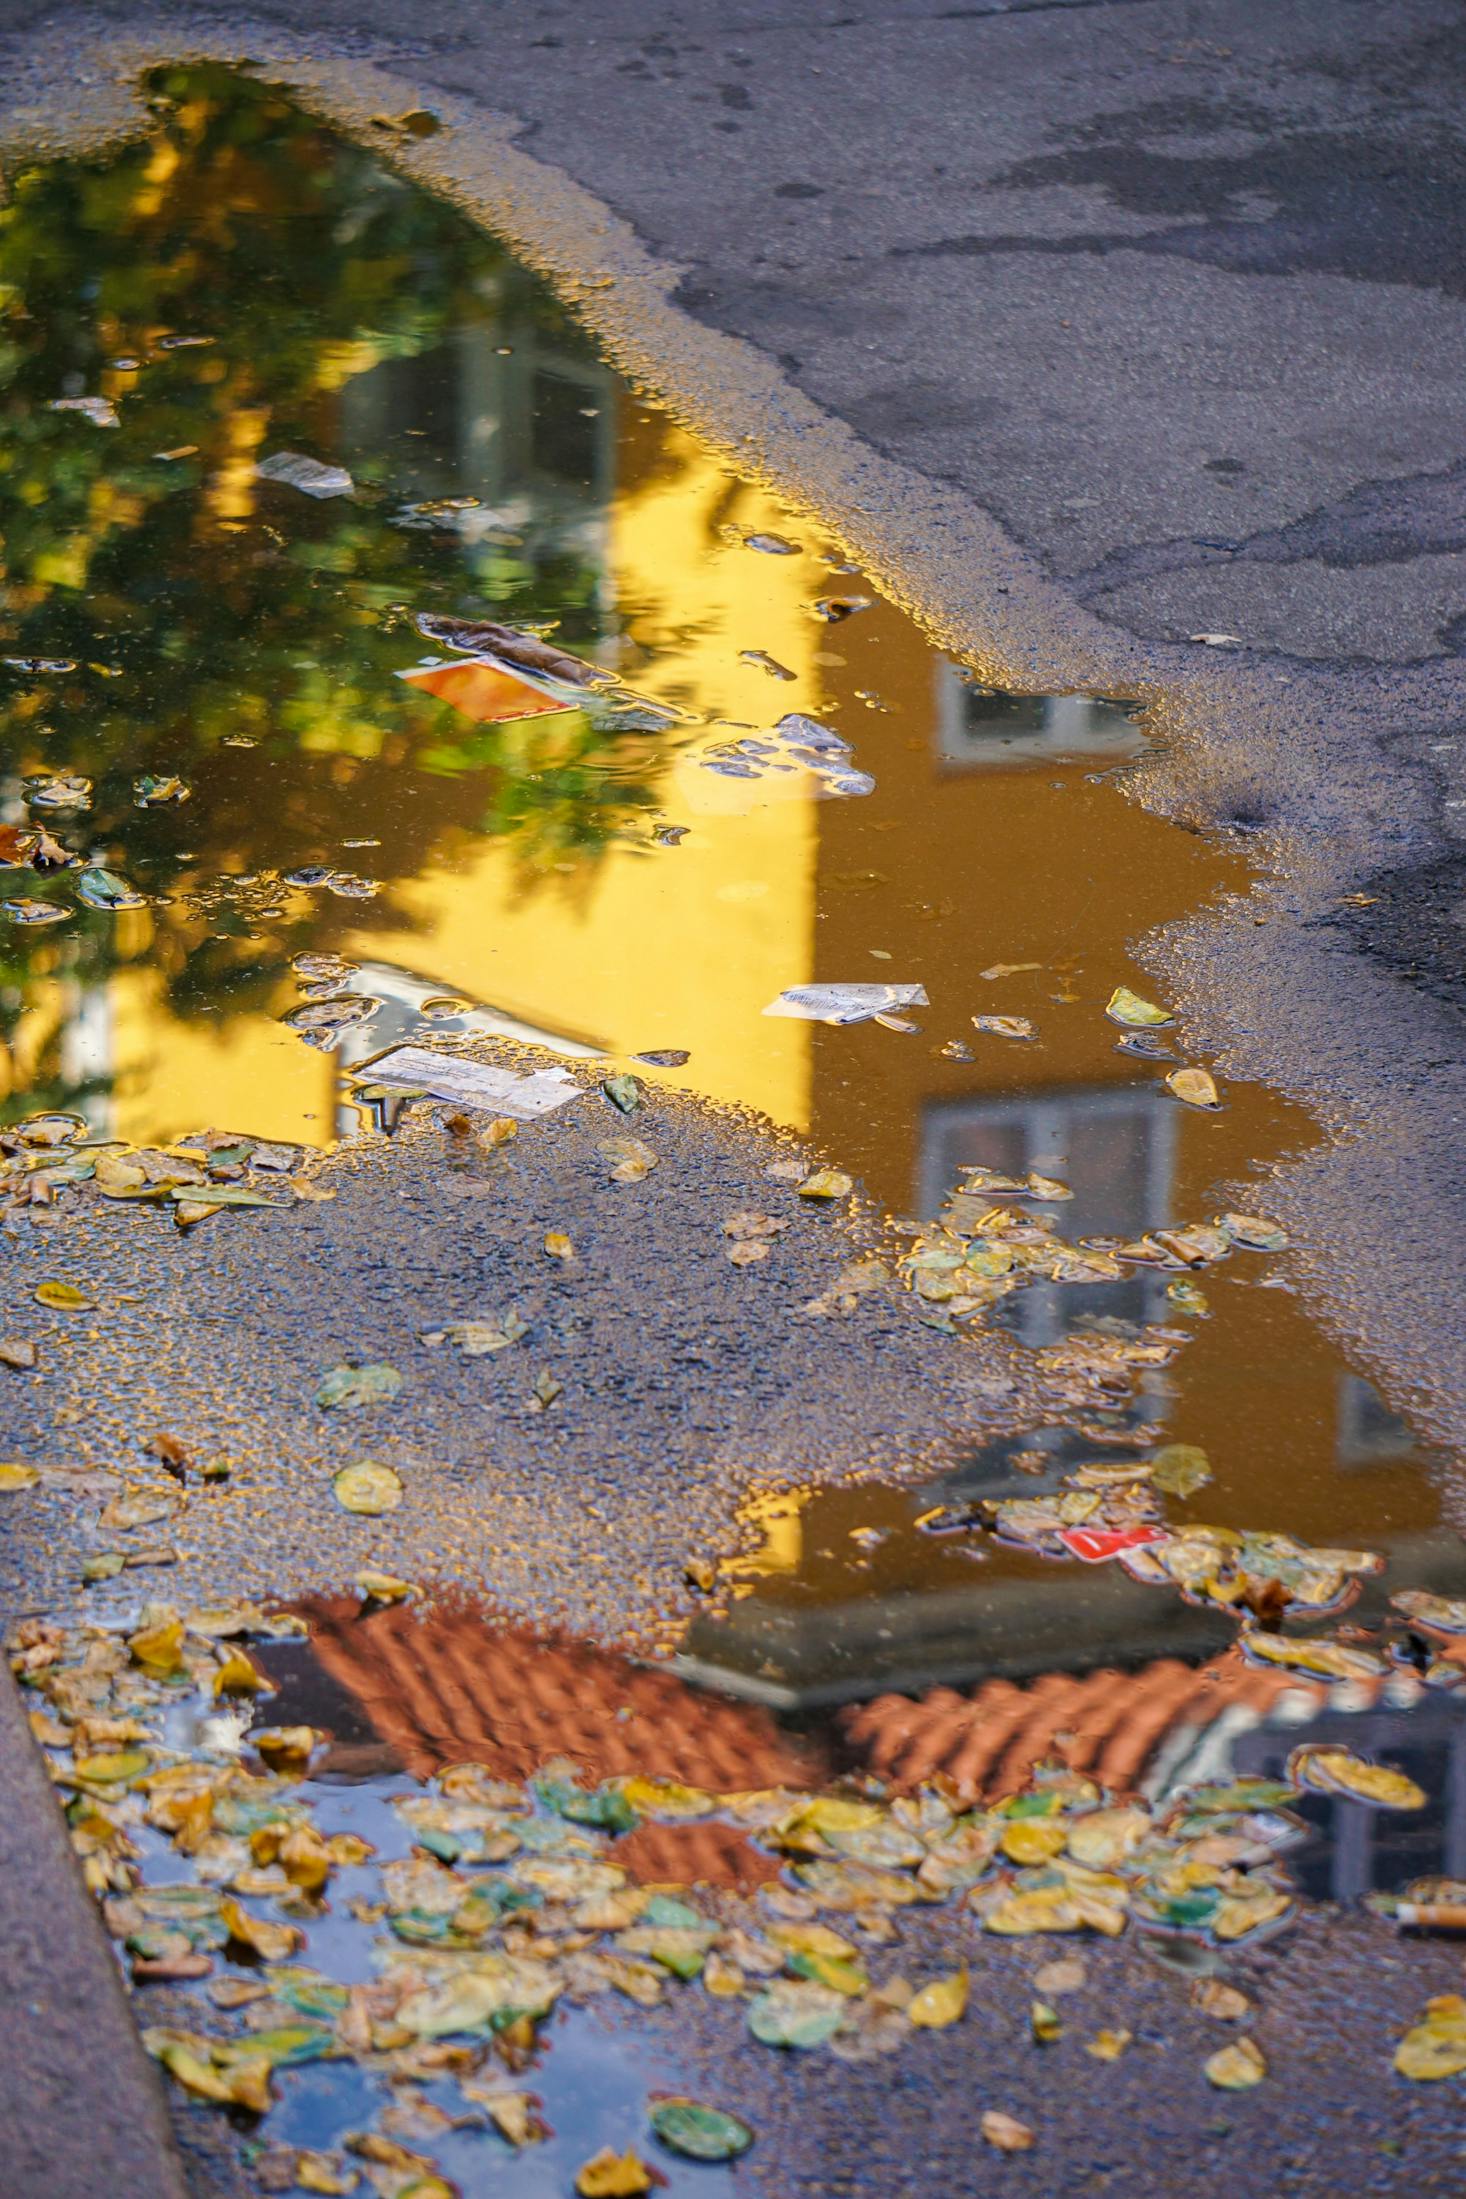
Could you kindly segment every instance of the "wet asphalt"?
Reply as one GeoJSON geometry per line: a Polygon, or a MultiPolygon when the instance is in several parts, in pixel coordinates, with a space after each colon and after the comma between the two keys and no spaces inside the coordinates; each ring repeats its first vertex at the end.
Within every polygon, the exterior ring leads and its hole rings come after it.
{"type": "MultiPolygon", "coordinates": [[[[835,521],[902,598],[1016,684],[1150,693],[1171,743],[1140,792],[1197,828],[1243,835],[1266,877],[1251,906],[1194,918],[1146,947],[1230,1075],[1262,1075],[1311,1106],[1334,1137],[1268,1185],[1311,1296],[1391,1399],[1459,1452],[1466,1392],[1459,1129],[1466,1112],[1461,933],[1466,747],[1461,63],[1466,27],[1450,2],[1112,0],[1110,5],[719,5],[418,3],[409,17],[377,0],[40,8],[0,5],[12,139],[63,146],[128,125],[128,69],[185,50],[252,57],[349,121],[425,101],[449,126],[409,158],[562,277],[610,344],[691,418],[835,521]]],[[[753,1126],[667,1107],[664,1167],[644,1187],[606,1187],[569,1112],[484,1193],[440,1123],[329,1164],[337,1199],[285,1217],[217,1217],[181,1245],[133,1215],[101,1214],[67,1230],[64,1268],[33,1240],[11,1258],[17,1280],[104,1278],[95,1315],[45,1317],[43,1384],[16,1377],[0,1393],[7,1446],[139,1470],[160,1420],[232,1466],[229,1481],[188,1493],[168,1575],[124,1575],[97,1608],[165,1582],[169,1596],[306,1587],[355,1561],[442,1572],[481,1564],[488,1534],[506,1605],[607,1634],[687,1606],[686,1555],[718,1548],[756,1469],[813,1474],[926,1459],[1031,1407],[996,1346],[961,1365],[892,1309],[806,1324],[797,1310],[846,1255],[838,1222],[802,1215],[766,1268],[731,1270],[718,1231],[769,1155],[753,1126]],[[420,1329],[525,1297],[541,1335],[487,1368],[423,1354],[420,1329]],[[355,1354],[391,1359],[410,1383],[397,1405],[337,1423],[310,1403],[320,1372],[355,1354]],[[347,1520],[328,1487],[349,1454],[392,1459],[409,1494],[390,1524],[347,1520]],[[584,1243],[581,1273],[545,1274],[545,1227],[584,1243]],[[520,1384],[543,1362],[566,1384],[549,1413],[531,1414],[520,1384]],[[656,1194],[654,1224],[626,1228],[626,1192],[656,1194]]],[[[944,2100],[1030,2082],[1022,1980],[988,1972],[984,2027],[948,2037],[919,2082],[877,2063],[830,2079],[817,2112],[782,2058],[744,2054],[738,2081],[768,2091],[751,2178],[776,2191],[907,2190],[1413,2192],[1458,2190],[1461,2163],[1442,2102],[1387,2077],[1387,2040],[1460,1971],[1450,1948],[1405,1946],[1363,1919],[1272,1958],[1267,2039],[1283,2080],[1242,2102],[1211,2099],[1190,2052],[1147,2042],[1111,2069],[1070,2054],[1039,2149],[995,2169],[944,2100]]],[[[44,1490],[10,1502],[0,1595],[9,1611],[73,1597],[94,1509],[44,1490]]],[[[1106,1950],[1107,2023],[1139,1957],[1106,1950]]],[[[57,1962],[58,1975],[102,1977],[82,1935],[57,1962]]],[[[18,2075],[8,2117],[46,2111],[18,2075]]],[[[51,2196],[92,2187],[53,2162],[51,2196]]]]}

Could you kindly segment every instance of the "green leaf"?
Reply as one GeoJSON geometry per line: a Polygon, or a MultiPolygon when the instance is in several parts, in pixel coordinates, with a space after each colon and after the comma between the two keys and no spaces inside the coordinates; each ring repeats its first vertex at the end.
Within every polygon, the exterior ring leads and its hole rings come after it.
{"type": "Polygon", "coordinates": [[[672,2151],[700,2161],[726,2161],[738,2157],[753,2144],[753,2129],[728,2112],[685,2098],[676,2097],[659,2100],[650,2107],[649,2119],[657,2138],[672,2151]]]}

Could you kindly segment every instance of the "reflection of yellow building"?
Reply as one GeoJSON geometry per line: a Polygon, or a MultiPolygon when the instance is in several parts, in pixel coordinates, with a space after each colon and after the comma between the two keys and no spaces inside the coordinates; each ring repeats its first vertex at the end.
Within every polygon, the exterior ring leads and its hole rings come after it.
{"type": "MultiPolygon", "coordinates": [[[[684,1048],[693,1058],[677,1079],[716,1099],[750,1105],[799,1128],[809,1121],[809,1028],[760,1014],[773,995],[811,974],[817,815],[806,791],[766,805],[687,759],[674,759],[661,784],[666,819],[690,829],[676,848],[615,845],[583,888],[523,890],[512,843],[463,837],[467,853],[396,891],[402,928],[364,928],[342,951],[405,968],[444,991],[491,1003],[532,1025],[588,1037],[611,1053],[684,1048]]],[[[727,476],[689,437],[630,429],[603,534],[606,593],[647,658],[636,683],[710,717],[757,730],[816,698],[821,627],[805,608],[824,576],[807,556],[765,556],[719,539],[731,506],[727,476]],[[755,646],[796,675],[785,682],[740,658],[755,646]]],[[[328,1140],[333,1125],[333,1065],[266,1014],[182,1023],[167,1011],[159,977],[142,962],[119,971],[105,988],[105,1055],[114,1080],[108,1128],[134,1140],[170,1136],[209,1122],[313,1143],[328,1140]]],[[[780,517],[756,491],[736,492],[739,525],[770,530],[780,517]]],[[[275,1016],[295,1005],[294,988],[283,987],[275,1016]]]]}

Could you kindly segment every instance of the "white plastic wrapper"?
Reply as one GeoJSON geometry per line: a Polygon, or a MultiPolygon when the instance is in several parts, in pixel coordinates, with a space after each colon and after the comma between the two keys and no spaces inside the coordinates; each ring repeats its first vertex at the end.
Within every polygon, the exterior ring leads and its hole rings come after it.
{"type": "Polygon", "coordinates": [[[425,1091],[438,1098],[524,1121],[538,1118],[583,1095],[581,1086],[563,1070],[552,1068],[528,1073],[492,1066],[473,1059],[413,1046],[402,1046],[365,1065],[359,1073],[364,1079],[425,1091]]]}
{"type": "Polygon", "coordinates": [[[764,1015],[814,1020],[835,1024],[853,1024],[886,1014],[929,1004],[924,988],[918,984],[839,983],[806,985],[788,989],[764,1009],[764,1015]]]}
{"type": "Polygon", "coordinates": [[[321,499],[351,494],[354,486],[352,476],[342,467],[325,464],[300,453],[281,452],[272,454],[257,463],[254,470],[257,478],[292,487],[310,496],[321,499]]]}

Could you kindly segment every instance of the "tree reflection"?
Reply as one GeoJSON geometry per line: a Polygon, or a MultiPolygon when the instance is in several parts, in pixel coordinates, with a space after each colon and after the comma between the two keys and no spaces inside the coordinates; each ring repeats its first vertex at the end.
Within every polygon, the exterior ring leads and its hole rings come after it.
{"type": "MultiPolygon", "coordinates": [[[[557,436],[553,470],[534,464],[533,434],[507,517],[490,513],[479,527],[398,523],[412,500],[461,485],[463,407],[497,385],[482,365],[526,347],[569,374],[615,403],[612,377],[543,286],[455,213],[249,78],[196,67],[150,77],[151,130],[117,156],[25,168],[0,219],[0,524],[5,546],[0,649],[10,659],[70,660],[73,670],[0,672],[7,814],[22,816],[21,776],[65,767],[95,781],[92,808],[61,821],[67,845],[118,870],[159,903],[141,929],[78,909],[63,931],[0,930],[0,1021],[8,1039],[42,979],[101,985],[130,942],[161,969],[172,1014],[226,1016],[264,1003],[293,955],[374,923],[403,924],[391,889],[443,856],[455,833],[505,837],[526,891],[548,878],[564,889],[654,800],[655,750],[573,714],[532,727],[473,726],[394,677],[422,651],[410,621],[418,608],[557,622],[567,644],[589,650],[605,637],[597,518],[607,489],[591,440],[557,436]],[[255,479],[256,459],[282,449],[348,464],[357,493],[325,502],[255,479]],[[358,868],[383,884],[375,902],[273,890],[271,879],[304,865],[358,868]],[[182,806],[137,807],[132,782],[147,772],[178,774],[193,792],[182,806]],[[265,882],[253,904],[199,906],[221,872],[265,882]],[[76,395],[112,399],[119,424],[108,427],[53,402],[76,395]],[[375,388],[389,395],[382,436],[357,440],[375,388]],[[588,477],[566,479],[567,449],[588,477]]],[[[11,1111],[72,1096],[54,1043],[29,1073],[11,1111]]],[[[0,887],[73,901],[69,883],[9,870],[0,887]]],[[[505,422],[476,410],[468,428],[505,443],[505,422]]]]}

